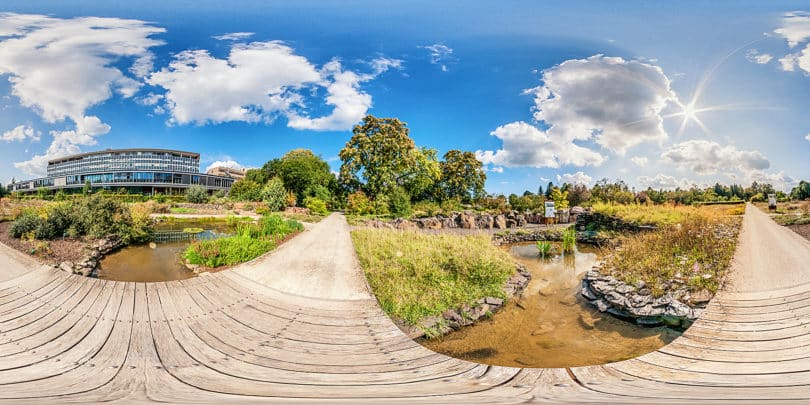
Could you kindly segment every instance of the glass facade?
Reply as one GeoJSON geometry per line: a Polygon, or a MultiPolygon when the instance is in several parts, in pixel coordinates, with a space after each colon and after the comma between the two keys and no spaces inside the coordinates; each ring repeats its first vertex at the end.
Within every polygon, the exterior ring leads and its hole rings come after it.
{"type": "Polygon", "coordinates": [[[228,190],[236,179],[199,173],[199,155],[191,152],[138,149],[111,150],[82,154],[53,160],[48,163],[48,177],[15,183],[8,186],[9,191],[31,191],[41,188],[53,189],[72,188],[82,188],[87,181],[94,187],[106,188],[139,187],[146,192],[153,192],[157,189],[168,190],[181,190],[191,185],[201,185],[209,189],[228,190]]]}

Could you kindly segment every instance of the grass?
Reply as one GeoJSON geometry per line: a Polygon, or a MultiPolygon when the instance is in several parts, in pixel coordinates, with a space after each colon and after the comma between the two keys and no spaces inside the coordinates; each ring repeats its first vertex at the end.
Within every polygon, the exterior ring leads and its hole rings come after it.
{"type": "Polygon", "coordinates": [[[321,215],[306,214],[292,213],[282,213],[280,214],[286,218],[291,219],[302,222],[313,223],[317,223],[324,219],[327,216],[321,215]]]}
{"type": "Polygon", "coordinates": [[[697,208],[689,206],[653,205],[644,205],[636,204],[624,205],[609,203],[597,203],[592,206],[593,211],[608,216],[618,218],[626,222],[638,225],[666,226],[682,222],[685,218],[698,212],[697,208]]]}
{"type": "Polygon", "coordinates": [[[493,246],[486,235],[464,236],[444,234],[433,235],[416,232],[405,232],[393,230],[364,228],[353,231],[352,236],[359,260],[365,272],[368,281],[382,307],[390,316],[401,319],[412,325],[417,324],[425,317],[439,315],[446,309],[459,307],[465,304],[472,304],[478,299],[489,296],[505,298],[502,288],[507,279],[515,270],[515,264],[508,253],[493,246]]]}
{"type": "Polygon", "coordinates": [[[269,215],[261,218],[256,224],[245,222],[236,223],[237,235],[220,239],[197,241],[188,246],[183,256],[190,264],[201,265],[212,268],[234,265],[252,260],[275,248],[281,241],[290,235],[303,231],[303,225],[297,221],[283,218],[278,215],[269,215]]]}
{"type": "Polygon", "coordinates": [[[551,252],[552,248],[552,243],[548,241],[537,241],[536,244],[537,248],[540,253],[541,257],[545,258],[551,252]]]}
{"type": "Polygon", "coordinates": [[[197,209],[192,208],[180,207],[171,207],[169,211],[173,214],[195,214],[198,212],[197,209]]]}
{"type": "Polygon", "coordinates": [[[564,253],[573,252],[575,248],[576,244],[576,230],[572,227],[567,229],[563,232],[562,239],[562,249],[564,253]]]}
{"type": "Polygon", "coordinates": [[[383,221],[388,220],[394,218],[390,215],[386,215],[366,214],[362,215],[356,214],[346,214],[346,219],[348,224],[354,226],[359,226],[364,225],[364,221],[378,219],[383,221]]]}
{"type": "Polygon", "coordinates": [[[673,280],[694,292],[703,289],[716,292],[728,269],[736,247],[737,235],[741,221],[738,218],[704,212],[686,216],[679,224],[663,226],[660,230],[624,236],[619,239],[620,247],[615,251],[605,251],[605,269],[609,269],[612,275],[630,284],[642,281],[651,289],[654,295],[664,294],[664,283],[673,280]]]}

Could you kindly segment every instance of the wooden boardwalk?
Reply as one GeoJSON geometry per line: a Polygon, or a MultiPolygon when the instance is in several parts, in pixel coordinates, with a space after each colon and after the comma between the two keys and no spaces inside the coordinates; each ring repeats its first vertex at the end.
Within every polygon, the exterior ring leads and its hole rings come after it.
{"type": "Polygon", "coordinates": [[[524,369],[488,366],[462,361],[431,352],[405,337],[380,309],[368,288],[351,250],[348,227],[341,216],[333,215],[281,247],[278,251],[239,268],[182,281],[161,283],[124,283],[70,275],[44,267],[0,244],[0,399],[27,402],[162,401],[196,403],[346,399],[350,402],[428,402],[483,403],[554,402],[669,402],[762,400],[767,399],[810,401],[810,243],[769,220],[765,215],[749,206],[729,287],[715,298],[700,320],[677,340],[658,351],[631,360],[600,366],[559,369],[524,369]]]}

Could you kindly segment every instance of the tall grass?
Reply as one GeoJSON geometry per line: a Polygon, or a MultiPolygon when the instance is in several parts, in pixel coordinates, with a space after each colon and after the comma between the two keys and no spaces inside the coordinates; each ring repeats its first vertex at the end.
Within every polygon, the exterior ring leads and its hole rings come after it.
{"type": "Polygon", "coordinates": [[[576,241],[576,230],[572,227],[567,229],[563,232],[562,239],[562,246],[563,252],[568,253],[575,251],[576,241]]]}
{"type": "Polygon", "coordinates": [[[644,205],[636,204],[624,205],[612,203],[595,203],[592,207],[593,211],[604,215],[618,218],[626,222],[638,225],[646,225],[663,226],[677,224],[694,215],[698,215],[700,209],[690,206],[656,205],[644,205]]]}
{"type": "Polygon", "coordinates": [[[276,214],[262,217],[256,224],[239,221],[233,221],[236,231],[236,235],[218,239],[197,241],[188,246],[183,257],[190,263],[213,268],[229,265],[233,265],[252,260],[275,248],[279,242],[289,235],[302,231],[304,226],[298,221],[283,218],[276,214]]]}
{"type": "Polygon", "coordinates": [[[477,299],[488,296],[505,297],[502,288],[507,279],[515,271],[515,264],[508,253],[492,245],[488,236],[431,235],[417,232],[406,232],[383,229],[359,229],[352,232],[352,236],[359,260],[365,272],[368,281],[384,310],[391,316],[402,319],[411,324],[416,324],[425,317],[439,314],[446,309],[474,303],[477,299]]]}
{"type": "Polygon", "coordinates": [[[540,253],[541,257],[545,258],[551,251],[552,247],[552,243],[548,241],[537,241],[536,244],[537,248],[540,253]]]}

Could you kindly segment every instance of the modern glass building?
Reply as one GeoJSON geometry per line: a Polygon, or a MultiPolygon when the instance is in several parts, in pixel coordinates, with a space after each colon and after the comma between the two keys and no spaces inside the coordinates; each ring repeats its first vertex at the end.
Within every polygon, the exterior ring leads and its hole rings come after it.
{"type": "Polygon", "coordinates": [[[192,185],[202,185],[210,191],[222,190],[227,191],[236,179],[234,177],[213,175],[200,173],[199,153],[158,149],[120,149],[91,152],[55,159],[48,162],[47,177],[8,184],[8,190],[14,192],[33,192],[40,188],[48,190],[61,190],[82,189],[89,180],[92,187],[113,190],[126,189],[131,193],[156,194],[179,194],[192,185]]]}

